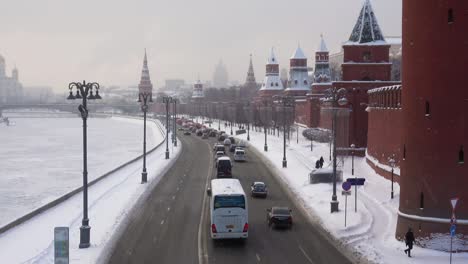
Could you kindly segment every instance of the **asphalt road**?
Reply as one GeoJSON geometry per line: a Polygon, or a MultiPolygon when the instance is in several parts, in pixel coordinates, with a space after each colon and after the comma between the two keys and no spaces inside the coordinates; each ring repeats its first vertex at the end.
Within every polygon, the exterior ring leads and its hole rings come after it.
{"type": "Polygon", "coordinates": [[[145,204],[136,210],[112,253],[109,263],[248,263],[310,263],[314,264],[327,263],[345,264],[350,262],[333,243],[314,227],[297,208],[260,158],[247,149],[247,162],[234,164],[233,176],[241,181],[247,194],[250,189],[250,184],[254,181],[264,181],[269,186],[269,194],[266,199],[249,197],[249,237],[246,242],[232,240],[216,242],[210,239],[209,198],[205,193],[205,187],[210,178],[214,177],[213,157],[211,150],[214,140],[203,140],[193,134],[189,136],[180,135],[184,149],[178,160],[152,192],[145,204]],[[293,214],[293,229],[278,230],[269,228],[266,221],[266,209],[274,205],[291,207],[293,214]]]}

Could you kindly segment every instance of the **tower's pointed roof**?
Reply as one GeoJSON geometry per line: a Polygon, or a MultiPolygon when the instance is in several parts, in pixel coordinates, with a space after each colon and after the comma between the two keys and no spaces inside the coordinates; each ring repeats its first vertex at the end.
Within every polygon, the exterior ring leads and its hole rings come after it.
{"type": "Polygon", "coordinates": [[[279,64],[276,57],[274,52],[274,48],[272,46],[271,50],[269,58],[268,56],[267,64],[279,64]]]}
{"type": "Polygon", "coordinates": [[[246,84],[252,83],[256,83],[254,72],[252,60],[252,54],[250,54],[250,61],[248,70],[246,80],[246,84]]]}
{"type": "Polygon", "coordinates": [[[145,52],[143,64],[141,78],[140,83],[138,87],[140,92],[151,92],[153,87],[150,79],[149,71],[147,61],[147,55],[146,50],[145,48],[145,52]]]}
{"type": "Polygon", "coordinates": [[[385,41],[385,40],[374,13],[370,0],[365,0],[363,5],[359,16],[349,39],[350,42],[361,43],[366,43],[380,41],[385,41]]]}
{"type": "Polygon", "coordinates": [[[328,52],[328,50],[322,34],[321,35],[321,39],[317,52],[328,52]]]}
{"type": "Polygon", "coordinates": [[[297,48],[291,57],[290,59],[307,59],[307,58],[304,54],[304,53],[301,48],[299,44],[297,48]]]}

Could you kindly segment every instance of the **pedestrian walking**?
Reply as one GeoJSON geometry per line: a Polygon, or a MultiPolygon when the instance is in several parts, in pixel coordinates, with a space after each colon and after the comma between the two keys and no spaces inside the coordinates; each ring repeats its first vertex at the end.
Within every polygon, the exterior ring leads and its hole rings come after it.
{"type": "Polygon", "coordinates": [[[316,169],[319,169],[320,167],[320,160],[317,160],[315,166],[316,169]]]}
{"type": "Polygon", "coordinates": [[[323,156],[321,156],[319,161],[320,163],[320,168],[322,168],[324,163],[324,161],[323,156]]]}
{"type": "Polygon", "coordinates": [[[413,247],[413,244],[415,240],[414,235],[411,228],[409,228],[407,233],[405,235],[405,241],[406,245],[408,248],[403,251],[409,256],[407,257],[411,257],[411,251],[413,247]]]}

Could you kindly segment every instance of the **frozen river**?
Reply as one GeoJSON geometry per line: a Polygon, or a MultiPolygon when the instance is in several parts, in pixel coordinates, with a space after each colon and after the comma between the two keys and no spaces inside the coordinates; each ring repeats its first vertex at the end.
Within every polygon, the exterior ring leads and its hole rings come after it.
{"type": "MultiPolygon", "coordinates": [[[[50,201],[82,185],[82,118],[10,118],[14,126],[0,125],[0,227],[50,201]]],[[[130,119],[113,117],[114,118],[88,118],[88,177],[90,181],[109,171],[125,162],[142,154],[143,121],[130,119]]],[[[148,121],[147,134],[147,149],[149,150],[163,140],[161,133],[154,123],[148,121]]]]}

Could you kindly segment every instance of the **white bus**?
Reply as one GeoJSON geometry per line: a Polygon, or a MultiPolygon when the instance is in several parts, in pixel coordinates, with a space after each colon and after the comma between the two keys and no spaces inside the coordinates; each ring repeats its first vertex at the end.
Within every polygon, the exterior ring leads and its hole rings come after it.
{"type": "Polygon", "coordinates": [[[213,179],[211,182],[211,190],[208,192],[211,196],[210,203],[211,235],[211,239],[248,238],[248,208],[246,196],[241,184],[238,179],[213,179]]]}

